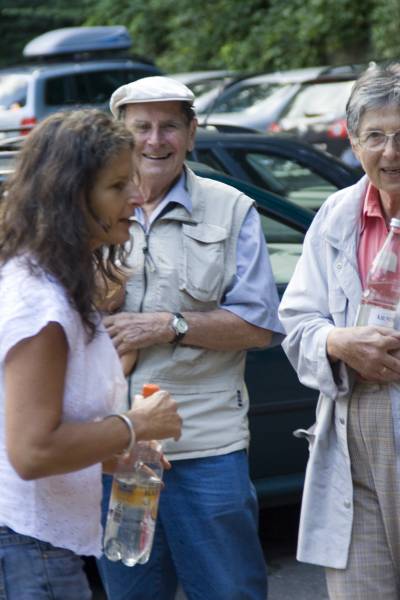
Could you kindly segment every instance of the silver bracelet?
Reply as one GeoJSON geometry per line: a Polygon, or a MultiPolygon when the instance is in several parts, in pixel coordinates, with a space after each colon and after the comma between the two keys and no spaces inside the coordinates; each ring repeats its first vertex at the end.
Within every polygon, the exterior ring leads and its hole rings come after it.
{"type": "Polygon", "coordinates": [[[116,456],[128,457],[129,456],[134,446],[136,441],[136,437],[133,426],[132,422],[126,414],[122,413],[113,413],[106,416],[105,418],[116,417],[122,420],[128,428],[130,435],[130,440],[128,445],[125,450],[124,450],[116,456]]]}

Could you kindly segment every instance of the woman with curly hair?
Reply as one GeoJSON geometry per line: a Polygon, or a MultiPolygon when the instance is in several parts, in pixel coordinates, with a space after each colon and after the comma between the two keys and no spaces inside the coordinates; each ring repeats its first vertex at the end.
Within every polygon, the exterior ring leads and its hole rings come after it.
{"type": "Polygon", "coordinates": [[[85,600],[92,596],[78,555],[100,555],[102,534],[100,522],[101,482],[102,465],[112,470],[116,455],[130,450],[136,441],[180,436],[181,422],[175,403],[166,392],[158,392],[144,402],[140,397],[130,411],[120,413],[126,399],[126,386],[120,362],[96,309],[96,276],[116,280],[125,256],[124,244],[129,240],[130,215],[140,200],[135,197],[132,181],[132,137],[123,125],[100,111],[86,110],[52,115],[36,127],[27,138],[1,204],[0,223],[0,523],[0,582],[8,600],[85,600]]]}

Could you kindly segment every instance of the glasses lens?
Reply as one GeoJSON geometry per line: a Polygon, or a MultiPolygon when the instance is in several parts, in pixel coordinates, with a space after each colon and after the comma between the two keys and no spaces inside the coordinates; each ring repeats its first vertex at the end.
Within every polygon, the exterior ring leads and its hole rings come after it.
{"type": "Polygon", "coordinates": [[[400,131],[398,132],[396,132],[393,137],[393,141],[396,148],[397,149],[399,149],[400,147],[400,131]]]}
{"type": "Polygon", "coordinates": [[[381,132],[373,131],[366,134],[361,140],[362,144],[365,148],[373,150],[378,150],[384,147],[386,142],[386,135],[381,132]]]}
{"type": "Polygon", "coordinates": [[[400,131],[396,132],[392,134],[386,134],[382,132],[376,131],[372,131],[360,136],[360,145],[369,150],[381,150],[385,148],[386,144],[390,138],[393,138],[393,143],[396,149],[400,149],[400,131]]]}

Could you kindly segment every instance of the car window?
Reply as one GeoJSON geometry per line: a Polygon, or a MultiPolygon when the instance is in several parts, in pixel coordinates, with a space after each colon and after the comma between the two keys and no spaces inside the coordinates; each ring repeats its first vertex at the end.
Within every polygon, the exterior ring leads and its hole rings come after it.
{"type": "Polygon", "coordinates": [[[212,90],[219,87],[223,86],[225,81],[226,81],[230,78],[228,77],[225,78],[218,77],[214,78],[206,79],[188,84],[188,86],[193,92],[196,97],[196,99],[200,96],[207,93],[212,90]]]}
{"type": "Polygon", "coordinates": [[[256,105],[276,95],[284,94],[289,86],[278,83],[267,82],[262,84],[256,84],[243,86],[239,88],[232,89],[227,93],[225,98],[221,98],[221,101],[217,102],[216,103],[212,110],[216,113],[233,112],[239,112],[244,110],[253,108],[256,105]]]}
{"type": "Polygon", "coordinates": [[[107,103],[111,95],[116,88],[129,82],[149,75],[148,71],[116,69],[111,70],[97,71],[52,77],[47,80],[45,86],[45,103],[50,106],[74,105],[75,104],[96,104],[107,103]]]}
{"type": "Polygon", "coordinates": [[[318,83],[304,86],[296,95],[289,105],[284,115],[285,118],[298,118],[324,116],[332,118],[343,115],[345,110],[346,103],[353,85],[355,81],[343,81],[341,82],[318,83]]]}
{"type": "Polygon", "coordinates": [[[284,196],[303,207],[315,210],[317,210],[330,194],[337,191],[337,187],[320,176],[309,168],[285,157],[272,156],[262,152],[249,152],[247,153],[241,152],[241,162],[245,161],[249,174],[255,178],[255,183],[262,185],[284,196]]]}
{"type": "Polygon", "coordinates": [[[27,91],[29,77],[22,74],[8,74],[0,76],[0,110],[16,110],[26,105],[27,91]]]}
{"type": "Polygon", "coordinates": [[[285,224],[277,220],[266,215],[259,206],[259,213],[264,234],[266,239],[274,277],[277,285],[281,284],[286,285],[289,281],[292,275],[297,262],[301,254],[304,234],[285,224]]]}
{"type": "MultiPolygon", "coordinates": [[[[196,157],[195,159],[199,162],[203,163],[215,169],[223,172],[228,173],[228,171],[224,168],[223,164],[219,161],[216,155],[211,151],[207,149],[196,149],[196,157]]],[[[189,154],[189,158],[192,156],[189,154]]]]}

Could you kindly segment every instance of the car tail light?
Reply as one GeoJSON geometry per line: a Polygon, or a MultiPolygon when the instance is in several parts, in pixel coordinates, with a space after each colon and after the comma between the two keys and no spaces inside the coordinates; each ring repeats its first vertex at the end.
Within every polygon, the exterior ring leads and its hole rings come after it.
{"type": "Polygon", "coordinates": [[[329,126],[327,130],[327,134],[329,138],[343,138],[341,139],[347,138],[347,130],[346,121],[345,119],[341,119],[337,121],[336,121],[329,126]]]}
{"type": "Polygon", "coordinates": [[[282,129],[279,123],[275,122],[273,122],[267,127],[267,131],[274,133],[277,133],[282,131],[282,129]]]}
{"type": "Polygon", "coordinates": [[[22,135],[27,135],[31,130],[37,123],[37,119],[34,117],[28,117],[22,119],[20,124],[21,128],[20,133],[22,135]]]}

